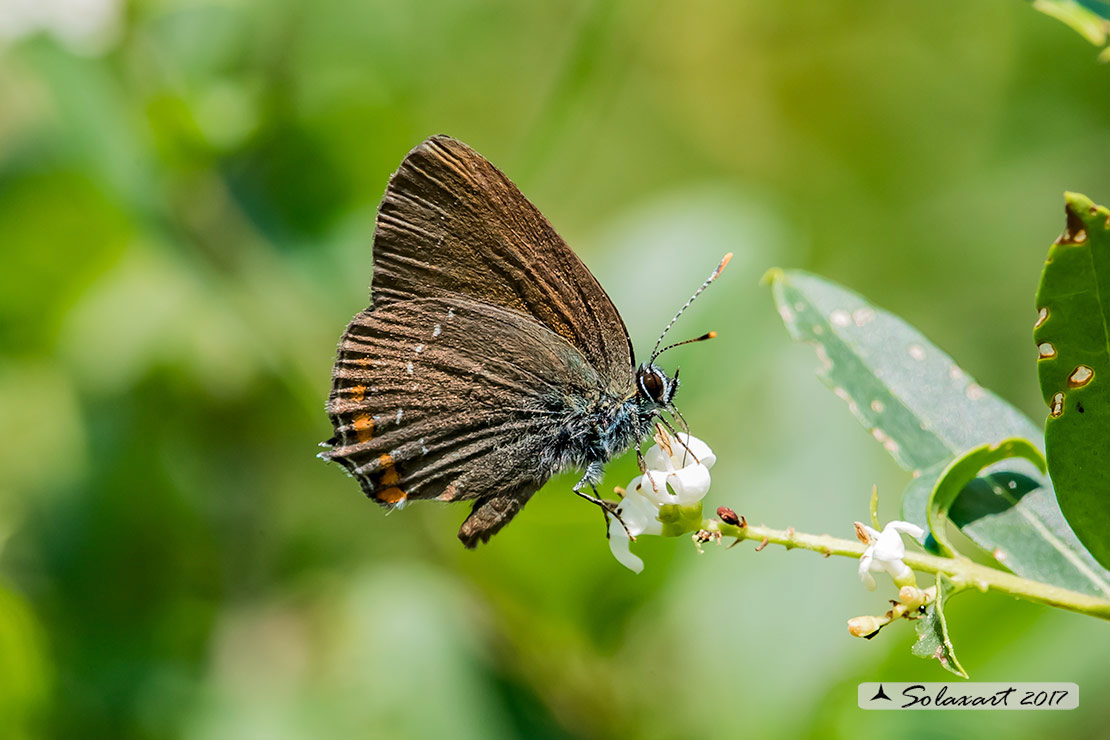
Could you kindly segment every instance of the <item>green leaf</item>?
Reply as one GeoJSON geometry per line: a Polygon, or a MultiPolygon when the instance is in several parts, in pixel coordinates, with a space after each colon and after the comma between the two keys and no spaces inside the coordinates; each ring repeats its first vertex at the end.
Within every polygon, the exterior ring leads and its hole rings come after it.
{"type": "MultiPolygon", "coordinates": [[[[820,363],[819,376],[902,467],[915,475],[903,499],[903,517],[925,528],[928,497],[946,467],[968,450],[1006,438],[1040,439],[1041,430],[1019,411],[978,384],[913,327],[839,286],[801,271],[772,271],[769,275],[780,314],[793,338],[815,343],[820,363]]],[[[1110,573],[1098,564],[1080,543],[1061,514],[1048,478],[1027,460],[1015,459],[999,463],[967,486],[948,511],[950,520],[975,542],[1016,574],[1093,595],[1110,596],[1110,573]]]]}
{"type": "Polygon", "coordinates": [[[996,444],[985,444],[971,450],[948,465],[941,473],[927,501],[927,518],[929,529],[940,553],[947,556],[955,556],[956,550],[947,539],[946,526],[948,511],[959,495],[969,483],[976,479],[981,471],[994,464],[1010,458],[1021,457],[1034,463],[1041,472],[1045,472],[1045,461],[1040,451],[1028,441],[1020,438],[1012,438],[996,444]]]}
{"type": "Polygon", "coordinates": [[[0,737],[17,738],[34,736],[32,731],[49,699],[52,678],[50,664],[45,654],[45,640],[41,627],[30,606],[20,594],[0,581],[0,737]]]}
{"type": "Polygon", "coordinates": [[[1033,8],[1066,24],[1096,46],[1102,46],[1106,43],[1108,31],[1110,31],[1110,3],[1103,0],[1034,0],[1033,8]]]}
{"type": "Polygon", "coordinates": [[[1066,197],[1066,229],[1049,250],[1037,296],[1038,318],[1033,332],[1039,355],[1038,371],[1042,393],[1049,410],[1045,431],[1048,466],[1061,509],[1081,541],[1101,564],[1110,567],[1110,328],[1110,212],[1081,195],[1068,193],[1066,197]]]}
{"type": "Polygon", "coordinates": [[[970,678],[958,661],[947,630],[947,626],[943,611],[943,605],[949,594],[951,585],[942,574],[938,574],[936,585],[936,599],[926,609],[926,614],[915,622],[915,628],[918,638],[911,650],[913,655],[927,659],[937,659],[944,668],[952,673],[965,679],[970,678]]]}
{"type": "MultiPolygon", "coordinates": [[[[947,458],[930,467],[914,471],[914,476],[903,491],[901,504],[902,518],[907,521],[912,522],[928,530],[928,510],[929,500],[943,473],[952,462],[954,458],[947,458]]],[[[953,510],[963,500],[958,496],[947,516],[958,527],[970,526],[975,521],[958,521],[953,510]]],[[[940,549],[930,531],[922,543],[927,551],[940,555],[940,549]]]]}

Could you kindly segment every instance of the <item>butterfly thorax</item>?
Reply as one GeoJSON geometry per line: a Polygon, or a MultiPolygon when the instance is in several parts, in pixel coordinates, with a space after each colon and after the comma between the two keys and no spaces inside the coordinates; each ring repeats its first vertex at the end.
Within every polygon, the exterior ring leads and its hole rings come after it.
{"type": "Polygon", "coordinates": [[[548,446],[538,462],[550,474],[576,469],[589,470],[604,464],[626,451],[649,430],[651,424],[644,416],[636,399],[622,399],[602,394],[586,406],[576,403],[580,398],[570,399],[552,444],[548,446]]]}
{"type": "Polygon", "coordinates": [[[556,402],[561,408],[560,428],[553,443],[538,462],[552,474],[572,469],[587,470],[587,477],[592,483],[600,479],[601,466],[629,450],[639,441],[651,434],[654,420],[669,404],[677,388],[677,378],[671,378],[652,364],[638,369],[635,393],[618,396],[607,390],[598,389],[594,394],[579,394],[561,396],[556,402]]]}

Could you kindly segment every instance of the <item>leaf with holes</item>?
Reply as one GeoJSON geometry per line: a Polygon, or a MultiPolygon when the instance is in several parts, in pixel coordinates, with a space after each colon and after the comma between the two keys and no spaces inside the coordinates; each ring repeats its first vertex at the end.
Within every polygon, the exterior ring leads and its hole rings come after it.
{"type": "MultiPolygon", "coordinates": [[[[777,307],[792,337],[816,344],[821,378],[901,466],[915,475],[903,498],[903,518],[926,528],[928,496],[948,465],[969,450],[1007,438],[1041,439],[1041,430],[1009,404],[977,384],[944,353],[900,318],[874,307],[859,296],[835,284],[801,271],[769,272],[777,307]]],[[[1078,540],[1061,513],[1048,478],[1026,459],[1008,459],[991,467],[966,487],[949,509],[949,519],[972,540],[1018,575],[1093,595],[1110,596],[1110,573],[1096,562],[1078,540]]]]}
{"type": "Polygon", "coordinates": [[[951,584],[944,576],[938,574],[936,585],[936,598],[926,609],[926,614],[914,623],[918,638],[911,650],[912,654],[919,657],[938,660],[942,667],[954,674],[966,679],[969,677],[956,658],[953,646],[947,631],[947,626],[943,611],[944,604],[951,590],[951,584]]]}
{"type": "Polygon", "coordinates": [[[1049,250],[1037,296],[1038,316],[1033,335],[1038,347],[1038,371],[1042,393],[1050,411],[1044,429],[1048,466],[1061,509],[1082,542],[1103,565],[1110,566],[1110,329],[1110,211],[1077,194],[1067,193],[1066,198],[1066,229],[1049,250]]]}
{"type": "MultiPolygon", "coordinates": [[[[955,549],[948,540],[946,529],[949,509],[966,486],[979,477],[979,473],[991,465],[1012,458],[1023,458],[1035,464],[1041,473],[1046,472],[1044,458],[1039,450],[1029,441],[1017,437],[999,443],[982,445],[969,451],[951,463],[941,472],[935,485],[928,498],[926,514],[930,533],[940,553],[947,556],[955,556],[955,549]]],[[[996,553],[996,557],[1002,560],[1001,553],[996,553]]]]}

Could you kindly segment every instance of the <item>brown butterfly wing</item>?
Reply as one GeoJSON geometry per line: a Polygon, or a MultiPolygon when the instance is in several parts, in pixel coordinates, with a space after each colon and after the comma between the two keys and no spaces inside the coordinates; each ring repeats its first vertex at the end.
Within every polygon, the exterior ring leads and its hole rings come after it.
{"type": "Polygon", "coordinates": [[[447,136],[435,136],[411,151],[391,179],[379,210],[373,247],[374,269],[371,290],[374,307],[417,298],[457,295],[518,311],[534,318],[580,351],[612,389],[630,393],[633,387],[633,350],[623,321],[603,288],[542,215],[504,174],[469,146],[447,136]]]}
{"type": "Polygon", "coordinates": [[[561,431],[568,398],[587,400],[600,392],[601,380],[580,351],[539,323],[521,313],[457,297],[405,300],[372,307],[354,317],[341,341],[328,408],[336,433],[332,448],[320,456],[340,463],[359,481],[365,493],[380,504],[392,506],[415,499],[476,500],[475,509],[459,534],[468,547],[500,530],[555,470],[550,452],[561,431]]]}

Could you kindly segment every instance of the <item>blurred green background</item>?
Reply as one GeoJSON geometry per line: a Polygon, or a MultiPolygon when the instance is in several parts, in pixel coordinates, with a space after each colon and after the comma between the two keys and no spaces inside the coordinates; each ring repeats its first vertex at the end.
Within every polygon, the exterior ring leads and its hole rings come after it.
{"type": "MultiPolygon", "coordinates": [[[[1074,32],[1014,0],[724,2],[720,1],[389,2],[6,0],[0,7],[0,737],[157,738],[518,738],[957,737],[973,735],[1103,737],[1110,717],[1107,625],[999,596],[966,593],[950,602],[949,623],[961,660],[976,681],[1078,681],[1082,708],[1069,713],[862,713],[855,705],[860,680],[949,680],[938,664],[910,657],[911,627],[896,625],[868,643],[848,636],[846,618],[883,611],[893,588],[864,591],[851,560],[746,546],[696,553],[689,540],[642,539],[646,571],[635,577],[610,556],[598,511],[569,494],[570,478],[553,481],[492,544],[467,553],[454,538],[466,507],[419,504],[386,518],[339,469],[313,457],[332,430],[323,411],[336,342],[350,316],[367,305],[373,215],[390,173],[413,145],[440,131],[465,140],[509,173],[586,261],[620,307],[640,353],[726,250],[737,253],[732,267],[675,328],[676,339],[716,328],[720,339],[669,353],[666,366],[682,365],[681,411],[719,457],[707,506],[729,505],[758,523],[850,537],[877,482],[884,519],[894,517],[905,476],[816,379],[811,349],[791,345],[758,278],[771,265],[806,267],[840,281],[920,327],[985,385],[1042,419],[1031,335],[1034,290],[1048,243],[1063,229],[1062,190],[1110,202],[1110,72],[1074,32]]],[[[627,457],[610,466],[605,486],[626,484],[636,469],[627,457]]]]}

